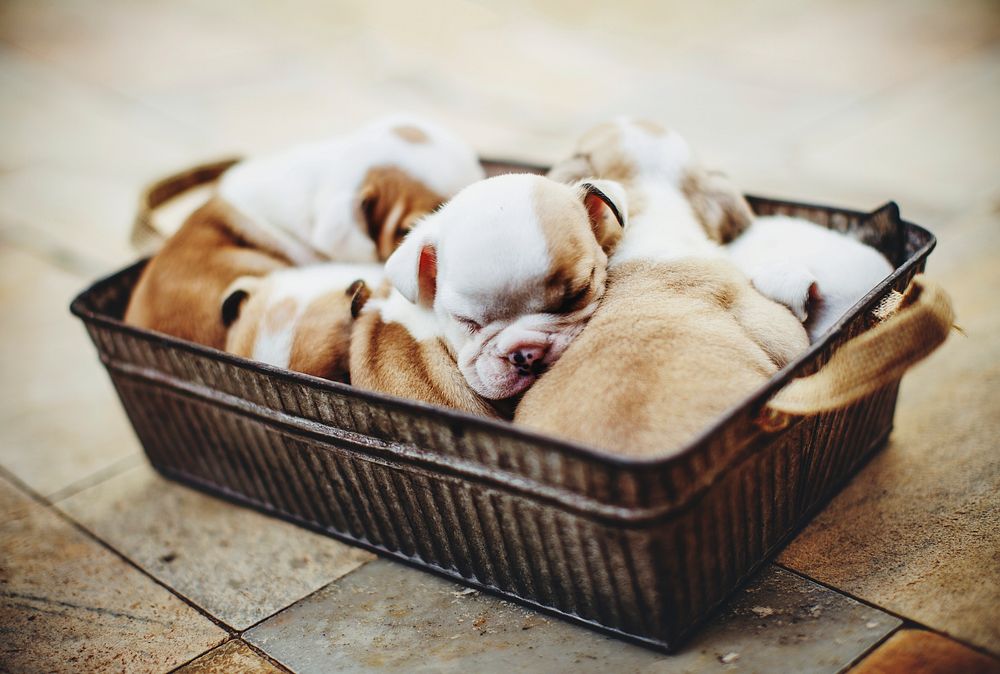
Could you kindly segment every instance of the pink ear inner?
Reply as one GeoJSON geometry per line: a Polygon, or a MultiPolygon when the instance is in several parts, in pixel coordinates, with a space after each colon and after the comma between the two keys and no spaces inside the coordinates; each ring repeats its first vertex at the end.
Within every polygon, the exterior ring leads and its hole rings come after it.
{"type": "Polygon", "coordinates": [[[589,217],[592,223],[600,223],[604,216],[604,210],[607,206],[602,199],[593,193],[589,193],[585,196],[584,203],[588,211],[589,217]]]}
{"type": "Polygon", "coordinates": [[[429,307],[433,304],[436,293],[436,276],[437,272],[436,255],[436,249],[431,245],[424,245],[420,251],[418,265],[418,303],[424,306],[429,307]]]}

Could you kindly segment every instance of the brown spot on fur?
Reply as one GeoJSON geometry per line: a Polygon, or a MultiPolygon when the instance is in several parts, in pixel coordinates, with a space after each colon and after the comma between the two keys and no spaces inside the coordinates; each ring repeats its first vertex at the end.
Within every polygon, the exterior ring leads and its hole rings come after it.
{"type": "Polygon", "coordinates": [[[644,130],[648,133],[654,136],[662,136],[666,135],[667,131],[663,126],[651,120],[645,119],[635,119],[631,122],[636,126],[644,130]]]}
{"type": "Polygon", "coordinates": [[[384,261],[393,253],[416,220],[436,209],[443,202],[444,198],[399,168],[390,166],[372,168],[364,178],[360,192],[360,211],[368,234],[375,243],[379,260],[384,261]]]}
{"type": "Polygon", "coordinates": [[[681,188],[695,214],[708,236],[713,240],[720,243],[728,243],[740,235],[752,223],[753,213],[744,197],[726,177],[717,173],[710,173],[700,170],[690,170],[683,178],[681,188]]]}
{"type": "MultiPolygon", "coordinates": [[[[607,259],[602,247],[615,245],[621,235],[621,229],[614,217],[608,214],[592,229],[587,209],[584,205],[582,192],[578,194],[550,181],[539,181],[533,193],[533,204],[547,244],[547,251],[551,261],[547,280],[547,306],[558,307],[562,305],[567,294],[572,294],[587,283],[595,269],[591,292],[601,292],[603,288],[607,259]]],[[[587,301],[581,297],[581,301],[584,305],[587,301]]]]}
{"type": "Polygon", "coordinates": [[[412,125],[404,125],[395,127],[392,131],[398,136],[404,140],[411,143],[418,144],[429,142],[430,138],[422,129],[412,125]]]}

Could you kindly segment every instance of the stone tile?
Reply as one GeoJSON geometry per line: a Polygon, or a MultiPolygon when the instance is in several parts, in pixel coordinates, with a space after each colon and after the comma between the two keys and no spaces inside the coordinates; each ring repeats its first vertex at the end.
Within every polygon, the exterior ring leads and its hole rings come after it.
{"type": "Polygon", "coordinates": [[[0,98],[0,169],[6,170],[37,164],[68,169],[90,176],[113,176],[145,180],[190,161],[198,152],[196,132],[153,109],[72,77],[4,43],[0,43],[0,89],[5,93],[0,98]]]}
{"type": "Polygon", "coordinates": [[[140,180],[124,180],[111,177],[47,167],[28,167],[0,174],[0,237],[36,251],[50,258],[62,252],[76,261],[76,265],[89,276],[108,273],[131,262],[136,256],[129,243],[130,229],[142,185],[140,180]]]}
{"type": "Polygon", "coordinates": [[[28,499],[9,483],[0,478],[0,635],[0,670],[24,672],[66,672],[126,670],[132,672],[164,672],[183,663],[226,639],[225,632],[172,594],[48,510],[28,499]]]}
{"type": "Polygon", "coordinates": [[[216,648],[194,661],[176,671],[180,674],[228,674],[236,672],[243,674],[277,674],[284,671],[254,651],[241,640],[234,639],[216,648]]]}
{"type": "Polygon", "coordinates": [[[780,562],[815,579],[962,640],[1000,654],[1000,565],[996,564],[1000,541],[1000,462],[995,443],[1000,431],[1000,307],[995,290],[1000,284],[1000,210],[997,202],[988,202],[941,228],[940,246],[930,260],[929,273],[952,294],[964,336],[955,332],[940,349],[903,379],[892,440],[781,555],[780,562]]]}
{"type": "Polygon", "coordinates": [[[1000,114],[1000,47],[992,47],[933,71],[908,86],[887,92],[822,123],[805,129],[790,159],[791,167],[822,178],[829,177],[835,180],[848,176],[856,183],[892,196],[913,194],[947,207],[954,213],[960,213],[1000,187],[1000,135],[991,130],[994,121],[1000,114]]]}
{"type": "Polygon", "coordinates": [[[997,674],[1000,670],[1000,660],[978,652],[943,636],[925,630],[907,629],[895,633],[889,639],[850,670],[850,674],[952,674],[960,672],[964,674],[997,674]]]}
{"type": "Polygon", "coordinates": [[[0,381],[5,382],[0,397],[0,465],[40,494],[51,496],[98,472],[109,470],[141,451],[109,380],[82,325],[67,310],[71,299],[84,285],[84,281],[22,251],[0,244],[0,310],[4,318],[0,334],[0,381]]]}
{"type": "Polygon", "coordinates": [[[374,558],[369,553],[293,525],[208,496],[166,480],[143,464],[60,502],[57,506],[162,582],[235,629],[243,630],[374,558]]]}
{"type": "Polygon", "coordinates": [[[463,588],[433,576],[382,559],[368,565],[245,633],[244,638],[293,670],[301,673],[330,671],[371,672],[441,671],[446,672],[572,671],[577,672],[635,671],[681,672],[718,670],[822,672],[837,672],[899,625],[899,620],[774,567],[763,574],[677,655],[665,656],[463,588]]]}

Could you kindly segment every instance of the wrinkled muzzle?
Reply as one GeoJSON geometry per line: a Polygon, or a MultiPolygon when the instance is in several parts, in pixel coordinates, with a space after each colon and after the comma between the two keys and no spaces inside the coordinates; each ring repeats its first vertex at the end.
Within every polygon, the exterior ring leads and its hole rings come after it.
{"type": "Polygon", "coordinates": [[[549,367],[558,360],[572,341],[582,330],[591,311],[578,313],[570,323],[563,316],[554,321],[537,320],[542,316],[529,316],[489,334],[488,329],[483,331],[486,336],[465,346],[458,354],[458,365],[467,382],[482,397],[493,400],[508,398],[525,391],[549,367]]]}

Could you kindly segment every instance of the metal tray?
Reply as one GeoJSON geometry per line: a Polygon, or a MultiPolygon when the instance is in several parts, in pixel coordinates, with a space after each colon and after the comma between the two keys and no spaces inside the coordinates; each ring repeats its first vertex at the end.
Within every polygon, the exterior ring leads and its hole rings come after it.
{"type": "MultiPolygon", "coordinates": [[[[871,292],[827,336],[676,454],[664,459],[626,459],[494,421],[443,408],[374,393],[269,366],[122,323],[121,318],[143,261],[95,283],[72,302],[71,311],[84,322],[152,465],[166,477],[488,592],[659,649],[672,650],[807,520],[887,438],[891,429],[899,378],[843,410],[793,420],[781,430],[766,429],[758,422],[766,401],[792,379],[817,371],[841,345],[873,325],[872,310],[893,290],[902,291],[923,266],[936,241],[928,231],[901,219],[893,202],[870,213],[749,196],[755,212],[792,214],[856,235],[882,250],[897,268],[893,275],[871,292]]],[[[490,173],[536,168],[502,162],[483,162],[490,173]]]]}

